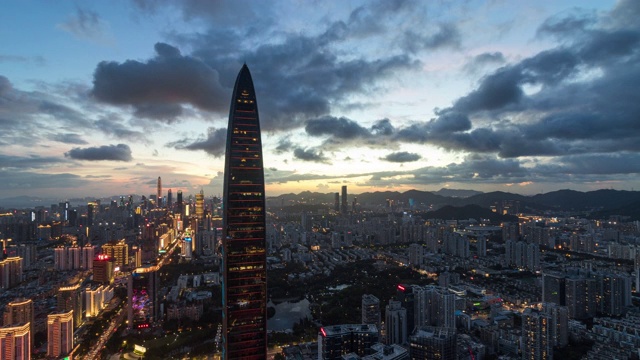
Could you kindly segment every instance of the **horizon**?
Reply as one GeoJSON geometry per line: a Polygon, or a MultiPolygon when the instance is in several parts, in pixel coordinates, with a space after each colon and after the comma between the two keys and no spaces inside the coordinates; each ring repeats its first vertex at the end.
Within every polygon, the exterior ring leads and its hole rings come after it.
{"type": "Polygon", "coordinates": [[[530,196],[566,189],[585,192],[607,189],[630,191],[640,187],[640,94],[632,90],[640,80],[640,3],[632,0],[581,1],[571,0],[519,4],[458,1],[446,4],[415,2],[327,2],[310,6],[296,6],[289,0],[266,3],[242,2],[125,1],[116,3],[30,2],[11,0],[5,4],[4,27],[21,31],[0,31],[0,123],[4,124],[0,140],[0,201],[17,196],[45,198],[111,198],[113,190],[128,194],[154,194],[158,175],[163,178],[163,193],[170,189],[192,195],[203,189],[209,196],[222,194],[226,130],[233,80],[244,62],[250,67],[255,85],[264,152],[266,193],[269,197],[305,191],[332,193],[347,185],[350,193],[415,190],[437,192],[441,187],[485,192],[501,191],[530,196]]]}
{"type": "MultiPolygon", "coordinates": [[[[356,197],[365,194],[392,192],[403,194],[410,191],[418,191],[428,193],[437,194],[444,191],[463,192],[476,192],[477,194],[466,196],[455,196],[439,195],[444,197],[459,198],[467,198],[482,194],[488,194],[498,192],[507,193],[520,196],[531,197],[565,191],[573,191],[583,193],[588,193],[602,191],[638,192],[635,190],[606,189],[588,190],[590,191],[582,191],[570,189],[562,189],[541,193],[531,194],[529,195],[506,191],[498,190],[483,192],[470,189],[456,189],[442,188],[435,191],[412,189],[404,191],[384,190],[380,190],[357,193],[348,193],[349,197],[354,196],[356,197]]],[[[0,209],[5,208],[1,201],[17,201],[11,204],[28,204],[19,199],[27,198],[28,200],[37,199],[41,201],[68,201],[72,202],[77,201],[85,201],[88,199],[108,199],[112,200],[130,196],[146,196],[154,194],[126,194],[124,195],[116,195],[97,197],[88,196],[69,198],[53,198],[35,197],[26,195],[4,198],[0,198],[0,209]]],[[[274,195],[267,195],[265,199],[276,198],[289,195],[298,196],[304,193],[310,193],[324,195],[332,195],[339,192],[325,192],[305,190],[297,193],[285,193],[274,195]]],[[[215,194],[205,194],[205,199],[219,196],[215,194]]],[[[191,194],[187,193],[182,195],[186,197],[197,195],[195,193],[191,194]]],[[[52,205],[43,203],[41,206],[52,205]]],[[[16,206],[10,206],[7,208],[16,208],[16,206]]],[[[18,207],[27,208],[29,207],[19,206],[18,207]]]]}

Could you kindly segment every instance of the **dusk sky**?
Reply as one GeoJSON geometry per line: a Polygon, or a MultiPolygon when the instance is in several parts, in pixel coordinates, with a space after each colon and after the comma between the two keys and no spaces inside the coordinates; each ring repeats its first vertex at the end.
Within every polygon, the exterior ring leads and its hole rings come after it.
{"type": "Polygon", "coordinates": [[[345,184],[351,193],[413,189],[435,191],[442,187],[533,194],[567,188],[584,191],[604,188],[640,191],[640,0],[513,1],[219,1],[197,0],[44,1],[4,0],[0,18],[0,198],[24,195],[64,198],[154,193],[158,175],[162,177],[164,193],[169,188],[191,194],[204,190],[206,196],[221,194],[228,109],[234,81],[243,63],[247,63],[253,76],[261,121],[267,196],[303,191],[336,192],[345,184]]]}

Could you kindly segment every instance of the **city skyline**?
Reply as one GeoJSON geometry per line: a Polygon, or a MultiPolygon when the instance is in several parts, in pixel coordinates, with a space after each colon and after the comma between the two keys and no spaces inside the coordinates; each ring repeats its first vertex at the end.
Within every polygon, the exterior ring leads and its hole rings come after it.
{"type": "Polygon", "coordinates": [[[212,3],[140,0],[131,2],[78,4],[10,1],[0,18],[7,30],[0,33],[0,120],[4,130],[0,136],[0,199],[23,195],[64,198],[154,193],[162,176],[162,189],[197,194],[202,188],[207,196],[222,194],[227,111],[237,69],[246,61],[257,80],[256,92],[261,101],[266,191],[267,196],[300,191],[337,192],[344,185],[354,194],[373,191],[453,188],[533,194],[567,188],[583,191],[611,188],[623,190],[638,189],[640,166],[639,95],[634,90],[640,74],[640,28],[636,20],[640,7],[635,1],[546,1],[529,4],[466,1],[444,4],[413,2],[328,2],[297,6],[294,2],[254,3],[212,3]]]}

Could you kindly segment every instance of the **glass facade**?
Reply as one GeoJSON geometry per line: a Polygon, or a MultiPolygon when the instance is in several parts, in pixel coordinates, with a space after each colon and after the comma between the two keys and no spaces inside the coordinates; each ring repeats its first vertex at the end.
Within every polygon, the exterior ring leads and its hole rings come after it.
{"type": "Polygon", "coordinates": [[[267,347],[266,328],[266,279],[265,210],[264,177],[260,128],[256,98],[252,80],[248,67],[244,65],[238,75],[232,96],[226,146],[223,208],[224,212],[223,221],[223,327],[224,359],[265,359],[267,347]]]}

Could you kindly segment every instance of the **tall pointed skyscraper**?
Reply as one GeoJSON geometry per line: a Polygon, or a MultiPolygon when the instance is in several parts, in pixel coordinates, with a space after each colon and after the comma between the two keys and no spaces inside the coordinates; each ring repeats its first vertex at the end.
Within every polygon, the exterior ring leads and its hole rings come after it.
{"type": "Polygon", "coordinates": [[[162,191],[161,178],[159,175],[157,182],[157,192],[156,207],[162,207],[162,191]]]}
{"type": "Polygon", "coordinates": [[[254,88],[250,72],[245,63],[238,75],[232,95],[228,127],[225,162],[223,212],[223,267],[224,271],[222,288],[223,304],[223,359],[267,359],[266,272],[265,219],[265,194],[261,139],[258,111],[254,88]]]}

